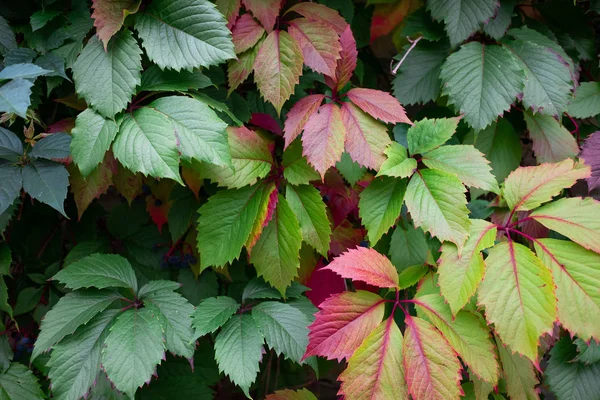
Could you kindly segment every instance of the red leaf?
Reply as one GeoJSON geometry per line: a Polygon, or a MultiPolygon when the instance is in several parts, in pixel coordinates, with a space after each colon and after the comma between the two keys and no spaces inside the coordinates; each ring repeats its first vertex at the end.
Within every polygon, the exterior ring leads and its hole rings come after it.
{"type": "Polygon", "coordinates": [[[338,275],[326,269],[322,260],[320,260],[305,285],[311,289],[306,295],[315,306],[319,306],[324,301],[334,294],[343,293],[346,289],[345,280],[338,275]]]}
{"type": "Polygon", "coordinates": [[[600,187],[600,130],[589,135],[585,142],[580,156],[584,161],[588,165],[591,167],[591,176],[587,178],[588,188],[590,192],[596,188],[600,187]]]}
{"type": "Polygon", "coordinates": [[[386,123],[401,123],[413,124],[407,116],[404,109],[397,99],[386,92],[377,90],[362,88],[355,88],[350,90],[347,94],[351,101],[369,115],[386,123]]]}
{"type": "Polygon", "coordinates": [[[385,310],[384,299],[377,295],[366,291],[346,292],[332,296],[319,305],[320,311],[315,315],[316,319],[309,327],[309,342],[304,359],[314,355],[322,356],[328,359],[336,359],[340,361],[351,356],[369,334],[381,323],[385,310]]]}
{"type": "Polygon", "coordinates": [[[345,130],[340,109],[337,105],[330,103],[319,107],[318,112],[313,114],[308,120],[304,128],[304,133],[302,137],[303,147],[303,155],[307,156],[307,160],[323,178],[326,171],[338,161],[340,160],[344,149],[345,130]]]}
{"type": "Polygon", "coordinates": [[[321,104],[325,96],[321,94],[316,94],[303,97],[297,102],[294,105],[287,114],[284,126],[285,148],[287,148],[296,138],[302,131],[307,121],[317,110],[321,104]]]}
{"type": "Polygon", "coordinates": [[[46,128],[46,133],[56,133],[63,132],[70,133],[73,128],[74,128],[75,124],[75,119],[71,118],[66,118],[61,120],[60,120],[51,125],[46,128]]]}
{"type": "Polygon", "coordinates": [[[340,38],[341,49],[340,58],[337,62],[336,74],[335,75],[335,80],[326,76],[325,80],[328,86],[338,91],[342,89],[351,79],[353,73],[356,67],[358,54],[356,47],[356,43],[350,26],[348,25],[341,35],[340,38]]]}
{"type": "Polygon", "coordinates": [[[319,189],[323,195],[329,197],[328,201],[326,201],[332,213],[334,225],[335,226],[343,222],[350,213],[351,213],[358,218],[358,204],[359,200],[358,193],[352,188],[348,187],[339,173],[335,170],[329,170],[325,177],[324,185],[319,185],[319,189]]]}
{"type": "Polygon", "coordinates": [[[349,25],[345,20],[338,12],[324,5],[311,2],[302,2],[304,3],[299,3],[290,8],[286,13],[295,12],[312,21],[317,21],[326,23],[332,27],[333,27],[336,32],[341,35],[349,25]]]}
{"type": "Polygon", "coordinates": [[[231,29],[235,22],[239,13],[241,5],[241,0],[216,0],[216,6],[220,13],[224,15],[227,21],[227,28],[231,29]]]}
{"type": "Polygon", "coordinates": [[[258,240],[263,230],[272,218],[274,210],[276,206],[278,197],[278,190],[273,182],[267,184],[267,188],[262,193],[263,196],[259,204],[260,209],[250,234],[245,244],[249,256],[251,253],[252,249],[258,240]]]}
{"type": "Polygon", "coordinates": [[[388,259],[374,249],[363,247],[357,247],[346,252],[333,260],[326,268],[327,269],[335,272],[344,278],[365,282],[365,283],[382,288],[398,288],[398,274],[396,269],[388,259]]]}
{"type": "Polygon", "coordinates": [[[330,76],[335,76],[337,62],[340,58],[341,47],[337,33],[327,23],[316,21],[311,21],[305,18],[301,18],[291,21],[287,32],[297,41],[301,48],[304,58],[304,63],[310,68],[317,72],[330,76]]]}
{"type": "Polygon", "coordinates": [[[170,199],[174,185],[173,181],[167,180],[162,180],[154,184],[150,184],[150,188],[152,195],[148,195],[146,198],[146,209],[155,225],[156,225],[160,233],[162,231],[162,226],[168,222],[168,215],[173,202],[170,199]]]}
{"type": "Polygon", "coordinates": [[[92,15],[96,29],[97,35],[103,43],[106,50],[110,38],[120,30],[127,15],[137,13],[142,0],[92,0],[92,7],[94,11],[92,15]]]}
{"type": "Polygon", "coordinates": [[[348,220],[344,220],[333,230],[330,248],[330,255],[337,256],[349,249],[358,246],[365,236],[363,229],[354,228],[348,220]]]}
{"type": "Polygon", "coordinates": [[[251,11],[255,18],[259,20],[268,33],[272,31],[275,24],[276,20],[279,15],[282,4],[282,0],[243,0],[244,5],[247,10],[251,11]]]}
{"type": "Polygon", "coordinates": [[[371,42],[379,37],[387,35],[392,32],[393,29],[400,24],[407,15],[421,6],[422,2],[419,0],[404,0],[396,2],[395,4],[377,4],[371,20],[370,37],[371,42]]]}
{"type": "Polygon", "coordinates": [[[280,136],[282,135],[282,131],[278,121],[275,120],[271,115],[263,113],[253,113],[249,122],[251,124],[269,131],[276,134],[280,136]]]}
{"type": "Polygon", "coordinates": [[[262,38],[265,33],[265,29],[253,18],[251,14],[247,13],[239,17],[232,30],[232,40],[235,47],[235,52],[239,54],[251,48],[262,38]]]}

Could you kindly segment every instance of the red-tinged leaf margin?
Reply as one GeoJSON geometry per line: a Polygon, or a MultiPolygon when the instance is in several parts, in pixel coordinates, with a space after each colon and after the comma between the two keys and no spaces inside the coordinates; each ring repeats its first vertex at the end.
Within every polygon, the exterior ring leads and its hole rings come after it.
{"type": "Polygon", "coordinates": [[[404,109],[397,99],[386,92],[378,90],[363,88],[354,88],[347,92],[348,98],[357,106],[369,115],[386,123],[405,123],[413,126],[412,121],[407,117],[404,109]]]}
{"type": "Polygon", "coordinates": [[[590,192],[600,186],[600,131],[596,131],[589,136],[588,137],[583,145],[583,148],[580,156],[587,165],[591,167],[591,176],[587,178],[588,190],[590,192]]]}
{"type": "Polygon", "coordinates": [[[336,70],[335,79],[326,76],[325,79],[326,84],[332,89],[334,93],[344,88],[350,80],[357,65],[358,54],[356,42],[351,29],[348,25],[345,30],[341,33],[340,38],[341,49],[340,58],[337,62],[337,66],[336,70]]]}
{"type": "Polygon", "coordinates": [[[285,14],[291,12],[295,12],[312,21],[317,21],[326,23],[332,27],[333,27],[336,32],[341,35],[350,26],[342,16],[336,11],[324,5],[312,2],[301,2],[288,9],[285,14]]]}
{"type": "Polygon", "coordinates": [[[102,41],[105,51],[109,41],[121,28],[126,17],[137,12],[141,4],[141,0],[92,0],[92,6],[93,10],[92,17],[98,38],[102,41]]]}
{"type": "Polygon", "coordinates": [[[325,97],[325,95],[319,94],[314,94],[302,98],[288,111],[284,125],[284,133],[285,143],[284,148],[287,148],[301,133],[308,120],[318,109],[325,97]]]}
{"type": "Polygon", "coordinates": [[[249,258],[251,255],[252,249],[260,237],[264,229],[271,220],[278,201],[278,190],[274,183],[270,183],[268,188],[265,193],[268,195],[268,200],[261,202],[261,207],[250,234],[245,244],[249,258]]]}
{"type": "Polygon", "coordinates": [[[304,132],[302,137],[303,149],[303,154],[319,174],[324,178],[326,171],[340,160],[344,149],[344,144],[346,133],[340,109],[336,104],[328,103],[319,107],[318,111],[310,117],[304,127],[304,132]]]}
{"type": "Polygon", "coordinates": [[[364,282],[371,285],[383,288],[395,288],[399,289],[398,282],[398,272],[386,256],[371,248],[361,247],[356,247],[335,258],[325,269],[330,270],[345,278],[364,282]]]}
{"type": "Polygon", "coordinates": [[[236,54],[242,53],[251,48],[262,38],[265,33],[265,29],[254,19],[250,13],[246,13],[239,18],[232,29],[232,39],[236,54]]]}
{"type": "Polygon", "coordinates": [[[320,311],[315,314],[316,319],[309,327],[309,343],[303,359],[316,355],[340,361],[345,358],[350,358],[364,340],[382,321],[385,310],[385,300],[376,294],[365,291],[346,292],[332,296],[319,305],[320,311]]]}
{"type": "Polygon", "coordinates": [[[289,22],[288,32],[296,41],[302,50],[305,65],[317,72],[329,76],[335,76],[337,66],[337,62],[340,58],[341,48],[338,35],[328,24],[318,21],[311,21],[305,18],[299,18],[289,22]]]}
{"type": "Polygon", "coordinates": [[[224,15],[227,21],[227,28],[230,29],[232,28],[239,14],[240,9],[241,5],[241,0],[216,0],[216,6],[219,12],[224,15]]]}
{"type": "Polygon", "coordinates": [[[283,0],[242,0],[245,8],[253,14],[256,19],[258,19],[267,32],[271,33],[281,9],[283,0]]]}
{"type": "Polygon", "coordinates": [[[409,392],[414,400],[440,400],[459,399],[464,393],[460,385],[461,375],[461,365],[457,358],[456,354],[444,337],[428,321],[406,314],[406,328],[404,336],[403,359],[404,370],[409,392]],[[432,376],[430,364],[438,360],[448,373],[454,376],[454,382],[437,381],[432,376]],[[418,362],[412,363],[408,353],[413,344],[416,356],[420,358],[418,362]],[[440,393],[440,385],[448,393],[440,393]],[[425,340],[423,335],[430,336],[425,340]],[[435,361],[433,354],[438,357],[435,361]],[[423,386],[423,379],[427,380],[423,386]]]}

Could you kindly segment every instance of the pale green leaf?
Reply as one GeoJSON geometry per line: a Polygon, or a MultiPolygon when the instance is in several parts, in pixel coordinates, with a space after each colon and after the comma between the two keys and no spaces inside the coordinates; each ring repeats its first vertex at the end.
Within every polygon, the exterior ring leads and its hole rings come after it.
{"type": "Polygon", "coordinates": [[[0,80],[21,79],[34,79],[39,76],[47,75],[51,71],[44,69],[37,65],[29,63],[21,63],[19,64],[14,64],[7,66],[0,71],[0,80]]]}
{"type": "Polygon", "coordinates": [[[426,262],[429,249],[425,235],[420,228],[415,228],[409,224],[406,229],[399,224],[394,231],[391,237],[389,252],[392,263],[401,271],[406,269],[411,266],[422,265],[426,262]]]}
{"type": "Polygon", "coordinates": [[[24,79],[16,79],[8,82],[0,87],[0,112],[4,112],[13,113],[24,119],[31,103],[30,99],[31,91],[33,84],[30,80],[24,79]]]}
{"type": "Polygon", "coordinates": [[[106,340],[102,355],[102,364],[110,380],[116,388],[133,398],[137,389],[150,380],[157,366],[164,357],[163,333],[158,318],[150,309],[143,308],[141,309],[131,309],[120,314],[111,328],[106,340]]]}
{"type": "Polygon", "coordinates": [[[581,82],[575,91],[574,98],[568,106],[568,113],[575,118],[588,118],[593,117],[600,113],[600,82],[581,82]]]}
{"type": "Polygon", "coordinates": [[[427,2],[427,7],[433,18],[439,21],[444,21],[447,34],[452,45],[456,46],[468,38],[474,33],[479,30],[481,25],[494,16],[499,5],[496,0],[431,0],[427,2]]]}
{"type": "Polygon", "coordinates": [[[131,288],[133,292],[137,292],[137,279],[133,269],[128,261],[122,256],[111,254],[92,254],[71,264],[66,268],[57,273],[53,278],[63,284],[68,288],[75,290],[76,289],[94,287],[100,289],[114,287],[131,288]]]}
{"type": "Polygon", "coordinates": [[[169,68],[178,71],[182,69],[192,70],[194,68],[216,65],[229,59],[236,58],[230,32],[227,28],[225,19],[217,9],[214,4],[207,0],[156,0],[141,13],[136,16],[135,27],[142,41],[143,46],[149,58],[162,69],[169,68]]]}
{"type": "Polygon", "coordinates": [[[300,311],[288,304],[277,302],[264,302],[252,308],[252,316],[266,340],[267,345],[274,350],[278,355],[282,354],[287,358],[300,364],[308,343],[308,326],[310,322],[306,316],[300,311]]]}
{"type": "Polygon", "coordinates": [[[432,150],[442,145],[454,135],[460,118],[453,118],[431,119],[425,118],[418,121],[408,129],[407,136],[408,149],[411,155],[424,153],[432,150]]]}
{"type": "Polygon", "coordinates": [[[496,226],[486,221],[476,219],[471,221],[469,236],[461,253],[458,252],[458,248],[453,243],[443,243],[438,267],[439,283],[441,292],[454,315],[464,307],[476,291],[484,275],[485,266],[481,251],[494,245],[497,231],[496,226]]]}
{"type": "Polygon", "coordinates": [[[225,296],[219,296],[210,298],[204,300],[197,306],[195,311],[192,316],[193,319],[192,324],[195,330],[195,336],[200,337],[214,332],[231,318],[232,315],[236,313],[240,306],[233,298],[225,296]]]}
{"type": "Polygon", "coordinates": [[[521,356],[513,351],[503,343],[496,338],[497,347],[502,367],[504,379],[506,383],[506,391],[510,399],[521,400],[538,400],[539,396],[535,386],[539,384],[535,371],[533,363],[526,358],[521,356]]]}
{"type": "Polygon", "coordinates": [[[417,227],[421,227],[442,241],[450,241],[454,243],[461,249],[468,235],[471,222],[468,217],[469,212],[466,206],[465,188],[455,176],[448,173],[434,170],[423,170],[412,176],[408,185],[405,198],[406,205],[417,227]]]}
{"type": "Polygon", "coordinates": [[[395,223],[400,214],[406,190],[406,180],[389,177],[375,178],[360,194],[359,209],[359,214],[363,224],[367,229],[369,241],[374,246],[379,240],[395,223]]]}
{"type": "Polygon", "coordinates": [[[299,253],[302,242],[302,234],[298,220],[284,196],[279,195],[276,207],[270,221],[263,231],[260,237],[252,250],[251,260],[256,269],[258,276],[261,276],[284,296],[287,289],[294,277],[298,276],[299,260],[299,253]]]}
{"type": "Polygon", "coordinates": [[[294,186],[288,184],[286,190],[286,198],[291,209],[297,217],[301,231],[303,241],[314,248],[324,256],[326,256],[329,249],[330,239],[332,233],[329,219],[327,215],[327,210],[325,205],[318,190],[312,186],[308,185],[294,186]]]}
{"type": "Polygon", "coordinates": [[[129,30],[122,30],[110,41],[106,52],[101,41],[95,36],[91,38],[77,59],[73,67],[73,75],[77,93],[86,100],[89,105],[102,115],[108,118],[112,118],[126,107],[135,92],[136,87],[141,81],[141,50],[133,36],[129,30]]]}
{"type": "Polygon", "coordinates": [[[105,154],[108,150],[118,131],[118,125],[112,120],[106,119],[89,108],[77,116],[74,127],[72,131],[71,152],[73,160],[84,177],[88,176],[104,158],[105,154]]]}
{"type": "Polygon", "coordinates": [[[573,135],[553,117],[548,115],[536,114],[527,111],[523,114],[529,134],[533,142],[532,148],[539,163],[552,162],[558,162],[568,158],[575,157],[579,152],[579,147],[573,135]]]}
{"type": "Polygon", "coordinates": [[[91,290],[83,291],[71,292],[60,298],[57,304],[48,312],[42,321],[40,333],[35,344],[31,359],[33,360],[43,353],[47,351],[55,344],[60,341],[66,336],[72,334],[81,325],[85,324],[119,298],[119,294],[103,290],[91,290]]]}
{"type": "Polygon", "coordinates": [[[484,278],[480,285],[478,292],[478,300],[485,308],[486,317],[489,324],[494,324],[495,330],[504,343],[510,346],[512,350],[524,355],[531,360],[537,362],[539,338],[542,334],[551,332],[556,318],[556,301],[554,285],[551,272],[530,249],[511,240],[497,245],[489,250],[489,255],[485,261],[486,267],[484,278]]]}
{"type": "Polygon", "coordinates": [[[118,311],[114,310],[108,310],[93,318],[90,322],[78,329],[76,333],[55,346],[47,364],[50,368],[48,375],[51,381],[53,396],[59,399],[76,400],[86,395],[93,384],[100,369],[101,354],[105,339],[108,334],[108,329],[118,311]]]}
{"type": "Polygon", "coordinates": [[[450,104],[454,105],[459,111],[465,115],[465,120],[476,130],[484,129],[510,108],[511,105],[523,88],[524,75],[522,70],[509,51],[498,45],[485,45],[478,42],[471,42],[461,46],[460,50],[448,57],[442,68],[440,75],[444,84],[443,94],[448,95],[450,104]]]}
{"type": "Polygon", "coordinates": [[[12,363],[8,370],[0,374],[0,400],[40,400],[45,398],[45,397],[34,374],[25,365],[18,363],[12,363]]]}
{"type": "Polygon", "coordinates": [[[302,185],[310,183],[308,182],[319,180],[320,178],[319,174],[309,165],[306,159],[302,154],[302,146],[300,140],[295,140],[284,152],[282,158],[283,174],[285,179],[292,185],[302,185]]]}
{"type": "Polygon", "coordinates": [[[66,216],[63,205],[65,199],[67,194],[68,183],[68,178],[69,174],[64,166],[54,162],[42,160],[32,160],[32,162],[26,165],[22,170],[23,188],[32,198],[49,205],[61,213],[66,216]]]}
{"type": "Polygon", "coordinates": [[[408,157],[407,153],[407,149],[397,142],[393,142],[386,148],[385,153],[387,158],[380,167],[377,177],[384,175],[399,178],[407,178],[411,176],[417,168],[417,161],[413,158],[408,157]]]}
{"type": "Polygon", "coordinates": [[[227,322],[220,333],[217,336],[215,342],[215,357],[220,371],[230,377],[233,382],[242,388],[247,397],[249,397],[249,387],[256,379],[259,369],[259,363],[262,357],[263,341],[263,337],[258,327],[251,316],[246,314],[241,314],[234,317],[227,322]]]}

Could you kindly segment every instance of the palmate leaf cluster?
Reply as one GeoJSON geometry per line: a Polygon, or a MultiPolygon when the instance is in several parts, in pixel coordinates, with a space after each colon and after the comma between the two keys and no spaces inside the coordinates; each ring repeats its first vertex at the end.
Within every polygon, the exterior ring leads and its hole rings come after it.
{"type": "Polygon", "coordinates": [[[185,399],[189,398],[344,399],[595,399],[600,397],[600,201],[600,71],[596,25],[600,10],[595,1],[429,0],[310,1],[256,0],[41,0],[0,10],[0,297],[0,399],[185,399]]]}

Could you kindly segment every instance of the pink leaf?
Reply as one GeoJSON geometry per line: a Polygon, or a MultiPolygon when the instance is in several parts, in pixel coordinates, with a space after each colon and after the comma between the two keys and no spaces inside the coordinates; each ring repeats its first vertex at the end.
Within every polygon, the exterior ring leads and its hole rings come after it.
{"type": "Polygon", "coordinates": [[[326,270],[322,260],[320,260],[305,285],[311,289],[305,294],[315,306],[318,306],[332,295],[342,293],[346,290],[345,282],[343,278],[329,270],[326,270]]]}
{"type": "Polygon", "coordinates": [[[350,90],[347,94],[351,101],[369,115],[386,123],[400,123],[413,124],[407,116],[404,109],[397,99],[386,92],[377,90],[362,88],[355,88],[350,90]]]}
{"type": "Polygon", "coordinates": [[[105,50],[111,37],[120,30],[127,15],[136,13],[141,3],[141,0],[92,0],[92,7],[94,11],[92,15],[96,29],[97,35],[103,43],[105,50]]]}
{"type": "Polygon", "coordinates": [[[340,361],[351,356],[364,340],[382,321],[385,309],[384,299],[377,295],[366,291],[346,292],[332,296],[319,305],[320,311],[315,315],[316,319],[309,327],[309,342],[304,359],[314,355],[322,356],[328,359],[336,359],[340,361]]]}
{"type": "Polygon", "coordinates": [[[274,119],[271,115],[263,113],[253,113],[249,122],[251,124],[264,129],[281,136],[282,132],[279,122],[274,119]]]}
{"type": "Polygon", "coordinates": [[[383,288],[398,288],[398,274],[396,269],[389,260],[389,259],[373,249],[364,247],[352,249],[336,258],[325,268],[335,272],[344,278],[355,280],[362,281],[368,284],[383,288]]]}
{"type": "Polygon", "coordinates": [[[224,15],[227,21],[227,28],[231,29],[235,23],[241,6],[241,0],[216,0],[216,6],[219,11],[224,15]]]}
{"type": "Polygon", "coordinates": [[[585,142],[580,156],[584,161],[588,165],[591,167],[591,176],[587,178],[588,188],[590,192],[596,188],[600,187],[600,130],[590,135],[585,142]]]}
{"type": "Polygon", "coordinates": [[[327,23],[316,21],[311,21],[305,18],[299,18],[290,22],[288,33],[297,41],[301,48],[304,58],[304,63],[309,67],[315,71],[330,76],[335,76],[337,61],[340,57],[341,47],[337,33],[327,23]]]}
{"type": "Polygon", "coordinates": [[[347,26],[340,37],[341,51],[340,56],[342,57],[337,61],[337,65],[335,79],[326,76],[325,80],[328,86],[338,91],[340,90],[349,82],[356,67],[358,54],[356,47],[356,43],[350,26],[347,26]]]}
{"type": "Polygon", "coordinates": [[[251,11],[255,18],[259,20],[268,33],[272,31],[281,8],[282,4],[282,0],[243,0],[244,5],[247,10],[251,11]]]}
{"type": "Polygon", "coordinates": [[[307,158],[308,162],[324,177],[326,170],[340,160],[344,149],[345,130],[340,109],[337,105],[330,103],[321,106],[308,120],[304,128],[304,133],[302,137],[303,147],[303,153],[307,158]]]}
{"type": "Polygon", "coordinates": [[[296,138],[302,131],[307,121],[317,110],[326,96],[319,94],[311,95],[301,98],[298,102],[297,101],[287,114],[284,126],[285,148],[287,148],[296,138]]]}
{"type": "Polygon", "coordinates": [[[265,33],[265,29],[253,18],[251,14],[246,13],[239,18],[232,30],[232,40],[235,47],[235,52],[239,54],[251,48],[262,38],[265,33]]]}
{"type": "Polygon", "coordinates": [[[295,12],[312,21],[316,21],[323,22],[333,27],[336,32],[341,35],[350,25],[345,20],[338,12],[324,5],[310,2],[303,2],[295,5],[289,9],[286,13],[295,12]]]}

